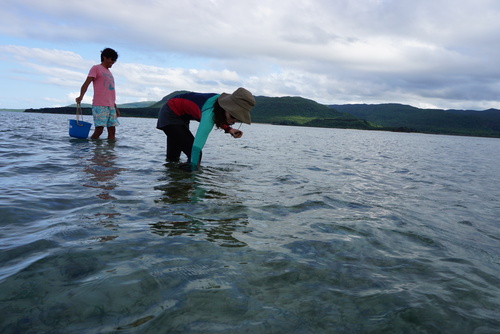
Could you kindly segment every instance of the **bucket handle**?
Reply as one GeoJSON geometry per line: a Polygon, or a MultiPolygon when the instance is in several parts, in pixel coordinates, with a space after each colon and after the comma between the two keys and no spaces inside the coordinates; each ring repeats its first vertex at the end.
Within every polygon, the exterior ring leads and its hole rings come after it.
{"type": "Polygon", "coordinates": [[[83,121],[84,123],[82,110],[80,103],[77,103],[76,106],[76,124],[79,126],[84,126],[83,121]],[[81,118],[81,125],[79,122],[79,118],[81,118]]]}

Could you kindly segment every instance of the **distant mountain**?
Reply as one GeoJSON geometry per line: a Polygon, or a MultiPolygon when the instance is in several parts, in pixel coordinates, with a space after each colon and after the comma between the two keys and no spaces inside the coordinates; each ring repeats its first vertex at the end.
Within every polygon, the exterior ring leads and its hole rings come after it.
{"type": "Polygon", "coordinates": [[[299,97],[272,97],[256,96],[256,105],[252,110],[251,116],[253,122],[260,123],[268,123],[282,125],[295,125],[317,127],[342,128],[369,129],[375,128],[367,122],[351,115],[339,112],[325,105],[320,104],[312,100],[306,99],[299,97]]]}
{"type": "Polygon", "coordinates": [[[118,105],[119,108],[144,108],[149,107],[157,102],[153,101],[143,101],[141,102],[137,102],[121,104],[118,105]]]}
{"type": "Polygon", "coordinates": [[[349,104],[347,105],[329,105],[332,109],[345,112],[374,123],[386,128],[401,129],[406,129],[406,131],[430,133],[443,134],[480,136],[500,137],[500,110],[495,109],[491,109],[483,111],[461,110],[423,109],[401,104],[378,104],[374,105],[362,104],[349,104]]]}
{"type": "Polygon", "coordinates": [[[471,116],[480,118],[482,121],[487,122],[489,127],[496,131],[500,131],[500,110],[496,109],[488,109],[483,111],[467,110],[447,110],[447,112],[454,113],[452,114],[471,116]]]}
{"type": "MultiPolygon", "coordinates": [[[[121,109],[124,108],[146,108],[156,103],[155,101],[141,101],[143,102],[137,102],[120,104],[116,105],[121,109]]],[[[91,104],[82,103],[81,106],[83,108],[91,108],[91,104]]],[[[76,104],[70,104],[72,105],[66,106],[72,108],[76,108],[76,104]]]]}
{"type": "Polygon", "coordinates": [[[0,108],[0,111],[15,112],[22,112],[25,110],[23,109],[12,109],[4,108],[0,108]]]}
{"type": "MultiPolygon", "coordinates": [[[[279,125],[290,125],[316,127],[339,128],[408,132],[495,137],[500,138],[500,110],[492,109],[482,111],[460,110],[423,109],[401,104],[378,104],[374,105],[362,104],[334,105],[327,106],[301,97],[274,97],[256,96],[256,105],[252,110],[252,123],[267,123],[279,125]]],[[[137,117],[156,118],[159,110],[170,97],[187,91],[176,91],[166,96],[158,102],[147,102],[131,103],[119,106],[123,117],[137,117]]],[[[76,114],[75,105],[66,107],[58,108],[27,109],[26,112],[69,114],[76,114]]],[[[83,105],[82,110],[85,115],[91,115],[90,106],[83,105]]]]}
{"type": "Polygon", "coordinates": [[[168,100],[172,97],[183,93],[187,93],[189,91],[181,90],[179,91],[175,91],[164,97],[159,101],[151,105],[150,108],[156,108],[158,112],[159,110],[166,102],[168,100]]]}

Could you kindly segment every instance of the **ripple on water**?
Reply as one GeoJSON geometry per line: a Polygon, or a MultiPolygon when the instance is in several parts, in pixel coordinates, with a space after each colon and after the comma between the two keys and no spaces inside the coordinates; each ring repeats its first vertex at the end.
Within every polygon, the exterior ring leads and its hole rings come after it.
{"type": "Polygon", "coordinates": [[[0,130],[0,189],[1,237],[0,302],[4,304],[0,327],[7,333],[51,332],[60,329],[68,333],[110,333],[117,332],[164,333],[385,333],[440,332],[493,333],[498,327],[499,265],[497,214],[499,206],[497,140],[349,130],[252,125],[241,140],[230,140],[223,132],[215,131],[204,149],[204,166],[194,173],[177,164],[165,163],[165,136],[154,128],[153,119],[123,118],[117,142],[69,139],[67,131],[67,116],[19,113],[12,119],[0,111],[0,119],[8,130],[0,130]]]}

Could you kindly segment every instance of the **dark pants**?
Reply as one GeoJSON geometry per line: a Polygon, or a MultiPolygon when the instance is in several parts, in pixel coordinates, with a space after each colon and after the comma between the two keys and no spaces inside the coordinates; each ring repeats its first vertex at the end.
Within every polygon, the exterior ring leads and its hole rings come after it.
{"type": "MultiPolygon", "coordinates": [[[[167,151],[166,156],[168,161],[178,161],[182,152],[186,154],[188,161],[190,161],[194,137],[189,128],[183,125],[168,125],[162,128],[167,137],[167,151]]],[[[201,156],[200,159],[201,162],[201,156]]]]}

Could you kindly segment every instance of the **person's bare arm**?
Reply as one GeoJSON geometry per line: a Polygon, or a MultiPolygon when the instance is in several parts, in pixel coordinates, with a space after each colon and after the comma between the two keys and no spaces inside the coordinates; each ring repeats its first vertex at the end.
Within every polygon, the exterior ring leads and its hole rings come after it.
{"type": "Polygon", "coordinates": [[[75,99],[78,104],[80,104],[90,84],[94,79],[93,77],[87,77],[86,81],[85,81],[81,87],[80,92],[80,96],[75,99]]]}

